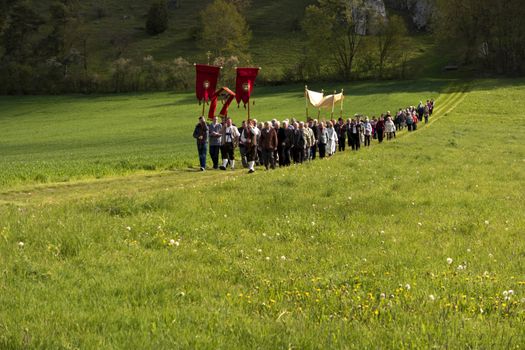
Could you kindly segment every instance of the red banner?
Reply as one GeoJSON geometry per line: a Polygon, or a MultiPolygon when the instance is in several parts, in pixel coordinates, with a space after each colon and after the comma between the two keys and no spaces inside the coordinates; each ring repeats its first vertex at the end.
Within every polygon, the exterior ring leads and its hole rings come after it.
{"type": "Polygon", "coordinates": [[[196,95],[199,102],[208,102],[212,97],[216,89],[217,83],[219,77],[220,71],[220,67],[205,65],[195,64],[196,72],[196,95]]]}
{"type": "Polygon", "coordinates": [[[223,87],[215,92],[212,97],[209,111],[208,118],[211,119],[215,116],[217,106],[217,102],[220,97],[224,101],[225,101],[219,115],[222,116],[227,116],[228,108],[235,97],[237,95],[227,87],[223,87]]]}
{"type": "Polygon", "coordinates": [[[236,89],[236,100],[239,105],[241,100],[242,100],[245,106],[249,103],[249,101],[259,69],[260,68],[237,68],[236,89]]]}

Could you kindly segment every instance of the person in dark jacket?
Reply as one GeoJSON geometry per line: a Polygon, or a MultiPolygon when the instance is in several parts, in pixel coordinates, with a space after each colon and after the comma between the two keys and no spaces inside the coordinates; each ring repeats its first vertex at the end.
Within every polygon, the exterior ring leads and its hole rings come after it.
{"type": "Polygon", "coordinates": [[[343,120],[344,119],[340,117],[338,120],[337,124],[335,126],[335,130],[337,134],[338,140],[338,149],[339,151],[343,151],[345,150],[347,129],[346,125],[343,120]]]}
{"type": "Polygon", "coordinates": [[[264,165],[267,171],[270,168],[275,170],[275,163],[274,152],[277,148],[278,140],[277,133],[273,127],[271,126],[269,122],[265,122],[264,127],[261,131],[261,134],[259,140],[259,145],[262,151],[262,156],[264,165]]]}
{"type": "Polygon", "coordinates": [[[384,116],[382,113],[381,116],[377,122],[376,125],[376,130],[377,138],[379,143],[382,143],[384,136],[385,127],[384,116]]]}
{"type": "Polygon", "coordinates": [[[308,124],[308,127],[312,130],[315,141],[310,150],[310,158],[311,160],[315,160],[318,147],[318,141],[319,127],[318,122],[315,118],[313,121],[311,118],[308,124]]]}
{"type": "Polygon", "coordinates": [[[209,130],[205,120],[205,116],[199,116],[199,123],[195,127],[193,134],[193,137],[196,139],[199,158],[200,166],[200,171],[205,171],[206,167],[207,148],[208,142],[208,138],[209,130]]]}

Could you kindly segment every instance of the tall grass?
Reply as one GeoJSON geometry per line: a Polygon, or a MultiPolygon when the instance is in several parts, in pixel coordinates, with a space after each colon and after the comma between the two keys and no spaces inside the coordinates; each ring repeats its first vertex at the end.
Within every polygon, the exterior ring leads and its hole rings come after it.
{"type": "MultiPolygon", "coordinates": [[[[511,103],[524,97],[523,80],[472,82],[467,91],[444,91],[431,125],[410,135],[354,153],[348,151],[329,159],[272,171],[259,171],[249,176],[239,172],[187,172],[82,183],[32,189],[32,195],[22,192],[0,195],[8,203],[0,206],[0,305],[0,347],[8,349],[29,348],[371,348],[520,348],[524,342],[525,298],[524,242],[521,238],[524,225],[524,128],[500,128],[520,120],[519,107],[511,103]]],[[[371,108],[396,98],[392,89],[369,86],[371,98],[355,96],[351,111],[371,108]]],[[[300,95],[293,93],[287,102],[300,104],[300,95]]]]}

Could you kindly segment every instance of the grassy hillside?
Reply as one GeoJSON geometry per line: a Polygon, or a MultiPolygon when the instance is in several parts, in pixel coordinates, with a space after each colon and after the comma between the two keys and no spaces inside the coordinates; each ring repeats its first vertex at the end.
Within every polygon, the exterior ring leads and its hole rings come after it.
{"type": "MultiPolygon", "coordinates": [[[[144,170],[164,170],[176,168],[185,168],[198,164],[192,132],[201,111],[193,94],[156,93],[152,94],[132,94],[105,96],[12,97],[0,97],[3,112],[0,116],[0,126],[2,130],[0,168],[0,189],[18,183],[69,181],[81,178],[119,175],[144,170]]],[[[324,88],[328,91],[345,87],[346,97],[345,116],[361,113],[375,114],[416,103],[423,98],[437,98],[449,82],[444,80],[424,80],[416,81],[380,83],[363,83],[340,86],[325,84],[324,88]]],[[[304,119],[303,86],[287,86],[276,88],[257,88],[254,92],[255,104],[252,108],[252,116],[261,120],[282,119],[294,117],[304,119]]],[[[246,118],[246,110],[232,106],[229,113],[237,123],[246,118]]],[[[319,90],[321,86],[310,86],[319,90]]],[[[322,117],[327,117],[328,113],[324,112],[322,117]]]]}
{"type": "MultiPolygon", "coordinates": [[[[0,194],[0,305],[0,347],[4,349],[35,348],[154,348],[158,349],[231,348],[521,348],[525,342],[525,244],[523,240],[525,179],[522,116],[514,101],[524,99],[524,80],[478,81],[445,90],[440,82],[420,82],[405,86],[361,85],[350,101],[348,110],[370,112],[410,102],[439,90],[438,109],[429,126],[391,142],[355,153],[347,151],[330,159],[249,176],[243,172],[208,172],[178,171],[72,183],[29,186],[19,190],[5,185],[0,194]]],[[[41,159],[92,158],[106,149],[112,159],[160,150],[137,138],[175,127],[178,118],[169,104],[177,97],[190,103],[188,96],[154,94],[86,99],[67,97],[42,99],[20,98],[1,115],[1,130],[9,136],[1,140],[3,168],[24,160],[30,168],[41,159]],[[81,147],[95,133],[97,143],[114,138],[122,149],[81,147]],[[129,99],[131,118],[147,118],[148,123],[125,123],[124,99],[129,99]],[[78,113],[86,119],[75,124],[62,110],[78,113]],[[141,134],[130,136],[131,124],[141,128],[141,134]],[[145,113],[154,104],[160,113],[145,113]],[[16,117],[20,119],[18,130],[10,121],[16,117]]],[[[285,115],[301,109],[302,99],[297,91],[271,95],[270,90],[255,104],[261,116],[272,117],[281,109],[285,115]]],[[[181,123],[180,137],[187,141],[192,122],[181,123]]],[[[188,147],[172,148],[174,155],[194,151],[188,140],[188,147]]],[[[166,141],[171,133],[162,131],[166,141]]]]}
{"type": "MultiPolygon", "coordinates": [[[[180,56],[200,62],[206,62],[206,50],[199,49],[191,35],[199,26],[199,13],[212,1],[180,1],[180,8],[170,8],[170,17],[169,28],[166,32],[154,37],[147,35],[144,30],[145,16],[149,7],[149,2],[135,1],[122,2],[107,0],[100,0],[82,4],[82,13],[86,21],[84,27],[89,36],[88,43],[90,50],[95,53],[93,59],[96,67],[107,69],[107,62],[116,59],[117,49],[109,42],[113,39],[125,40],[129,43],[122,53],[123,57],[141,58],[149,54],[160,60],[170,60],[180,56]],[[105,16],[97,19],[96,13],[102,9],[105,16]]],[[[263,65],[286,66],[302,52],[302,36],[296,32],[298,23],[303,18],[305,6],[316,2],[312,0],[289,0],[279,1],[261,0],[253,3],[246,15],[253,34],[253,38],[250,51],[254,60],[263,65]]]]}

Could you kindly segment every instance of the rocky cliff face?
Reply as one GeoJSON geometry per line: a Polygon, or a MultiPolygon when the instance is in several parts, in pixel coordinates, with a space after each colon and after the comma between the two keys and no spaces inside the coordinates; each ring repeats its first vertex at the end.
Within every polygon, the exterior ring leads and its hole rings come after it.
{"type": "Polygon", "coordinates": [[[435,0],[384,0],[385,5],[392,8],[399,10],[408,11],[411,17],[414,24],[418,29],[423,30],[427,28],[429,24],[434,10],[435,4],[435,0]]]}
{"type": "Polygon", "coordinates": [[[368,34],[372,26],[370,24],[377,20],[377,19],[386,18],[386,11],[385,4],[383,0],[351,0],[352,15],[354,22],[357,23],[356,30],[360,35],[364,35],[368,34]]]}

